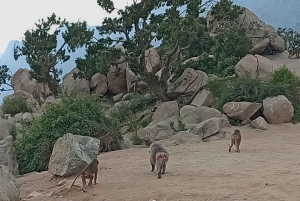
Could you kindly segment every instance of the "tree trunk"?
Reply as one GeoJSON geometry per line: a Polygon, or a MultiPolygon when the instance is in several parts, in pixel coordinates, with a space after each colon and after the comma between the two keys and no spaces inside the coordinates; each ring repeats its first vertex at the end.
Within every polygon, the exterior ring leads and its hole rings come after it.
{"type": "Polygon", "coordinates": [[[152,81],[147,80],[143,81],[149,86],[151,92],[153,93],[158,97],[164,102],[170,101],[171,99],[167,94],[165,89],[164,89],[160,86],[152,81]]]}

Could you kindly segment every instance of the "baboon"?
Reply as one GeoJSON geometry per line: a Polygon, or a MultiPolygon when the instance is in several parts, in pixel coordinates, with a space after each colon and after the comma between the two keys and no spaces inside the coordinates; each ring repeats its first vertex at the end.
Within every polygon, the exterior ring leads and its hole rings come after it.
{"type": "Polygon", "coordinates": [[[239,129],[236,129],[232,135],[231,138],[231,145],[229,147],[229,152],[231,152],[231,149],[233,145],[235,145],[237,150],[236,151],[236,152],[240,152],[239,145],[240,147],[241,139],[241,133],[239,129]]]}
{"type": "Polygon", "coordinates": [[[150,152],[149,150],[150,156],[150,163],[152,168],[151,171],[152,173],[154,170],[156,164],[157,173],[158,175],[158,179],[162,179],[161,174],[164,174],[166,169],[166,163],[168,162],[169,156],[169,155],[165,148],[164,148],[159,144],[157,143],[153,143],[150,147],[150,152]]]}
{"type": "Polygon", "coordinates": [[[297,58],[299,58],[300,50],[300,48],[296,48],[293,50],[289,51],[289,55],[288,58],[290,58],[294,55],[296,55],[297,58]]]}
{"type": "Polygon", "coordinates": [[[106,134],[108,135],[102,136],[99,138],[100,142],[98,154],[101,152],[111,151],[110,145],[113,140],[112,136],[110,134],[106,134]]]}
{"type": "Polygon", "coordinates": [[[85,188],[86,186],[86,179],[90,179],[89,180],[88,186],[91,186],[93,178],[94,178],[94,184],[96,184],[97,177],[98,171],[98,167],[99,161],[97,159],[93,159],[90,164],[87,165],[82,171],[78,173],[73,182],[69,188],[69,191],[74,184],[79,175],[81,175],[82,183],[81,191],[86,192],[85,188]]]}

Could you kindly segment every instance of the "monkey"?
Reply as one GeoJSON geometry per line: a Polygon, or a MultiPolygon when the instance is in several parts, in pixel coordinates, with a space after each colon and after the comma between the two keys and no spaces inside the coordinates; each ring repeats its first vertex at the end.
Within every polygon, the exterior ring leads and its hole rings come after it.
{"type": "Polygon", "coordinates": [[[106,134],[108,135],[102,136],[99,138],[100,142],[98,153],[99,154],[101,152],[111,151],[110,145],[113,140],[112,136],[110,134],[106,134]]]}
{"type": "Polygon", "coordinates": [[[83,170],[78,173],[73,182],[69,188],[69,191],[74,184],[79,175],[81,175],[82,183],[81,191],[86,192],[85,188],[86,186],[86,179],[90,179],[89,180],[88,186],[91,186],[93,178],[94,178],[94,184],[96,184],[97,177],[98,171],[98,167],[99,161],[97,159],[93,159],[83,170]]]}
{"type": "Polygon", "coordinates": [[[165,174],[166,167],[166,163],[167,163],[169,159],[169,155],[165,148],[164,148],[159,144],[157,143],[153,143],[150,147],[150,152],[149,150],[150,156],[150,162],[152,169],[151,167],[151,172],[153,172],[156,164],[157,175],[158,173],[158,179],[162,179],[161,174],[165,174]]]}
{"type": "Polygon", "coordinates": [[[240,152],[239,145],[240,147],[241,139],[241,133],[239,129],[236,129],[232,135],[231,138],[231,145],[229,147],[229,152],[231,152],[231,149],[233,145],[235,145],[237,150],[236,151],[236,152],[240,152]]]}
{"type": "Polygon", "coordinates": [[[289,58],[290,58],[294,55],[296,55],[297,58],[299,58],[300,50],[300,48],[295,48],[294,50],[290,50],[289,53],[288,59],[289,58]]]}

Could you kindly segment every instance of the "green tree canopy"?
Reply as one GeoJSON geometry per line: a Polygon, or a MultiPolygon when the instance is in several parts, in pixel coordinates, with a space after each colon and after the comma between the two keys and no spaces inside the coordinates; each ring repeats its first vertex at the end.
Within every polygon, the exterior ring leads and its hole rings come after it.
{"type": "Polygon", "coordinates": [[[4,91],[8,91],[13,90],[12,87],[11,82],[12,74],[8,67],[6,66],[8,65],[1,65],[0,68],[0,93],[4,91]],[[2,85],[6,85],[10,87],[7,89],[3,88],[2,85]]]}
{"type": "Polygon", "coordinates": [[[57,69],[56,66],[59,62],[62,63],[68,61],[70,58],[66,51],[71,52],[75,52],[77,48],[87,45],[93,35],[93,30],[88,30],[86,22],[82,22],[70,23],[65,20],[58,17],[53,13],[51,16],[46,19],[39,19],[37,24],[35,22],[35,28],[25,32],[22,43],[17,43],[14,48],[14,57],[16,61],[22,55],[26,56],[26,61],[30,67],[30,73],[31,77],[36,79],[40,83],[47,83],[50,90],[56,97],[59,92],[59,84],[60,80],[59,77],[62,73],[62,69],[57,69]],[[59,47],[57,37],[61,33],[64,41],[59,47]],[[52,33],[52,29],[58,26],[58,28],[52,33]],[[66,31],[62,31],[62,27],[66,27],[66,31]]]}

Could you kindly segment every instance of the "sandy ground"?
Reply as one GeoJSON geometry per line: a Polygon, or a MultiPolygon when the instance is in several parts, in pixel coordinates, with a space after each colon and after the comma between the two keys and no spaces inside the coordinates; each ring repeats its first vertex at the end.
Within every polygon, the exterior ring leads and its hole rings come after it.
{"type": "MultiPolygon", "coordinates": [[[[168,148],[170,159],[167,165],[166,174],[162,175],[162,179],[158,180],[155,172],[150,172],[149,155],[147,148],[137,148],[106,153],[99,155],[100,165],[98,183],[87,189],[87,193],[82,193],[77,186],[73,187],[69,193],[61,192],[61,196],[46,197],[57,188],[57,184],[61,179],[49,181],[51,176],[48,172],[32,173],[16,180],[20,186],[22,199],[26,199],[31,192],[36,191],[44,195],[30,200],[60,201],[147,201],[151,200],[162,201],[220,201],[251,200],[255,201],[278,200],[287,201],[300,200],[300,125],[285,124],[276,126],[272,125],[267,131],[261,131],[245,127],[241,127],[242,134],[241,153],[234,152],[228,153],[229,135],[224,139],[212,142],[193,144],[186,144],[168,148]]],[[[67,179],[66,188],[73,177],[67,179]]],[[[233,132],[235,127],[228,129],[233,132]]]]}

